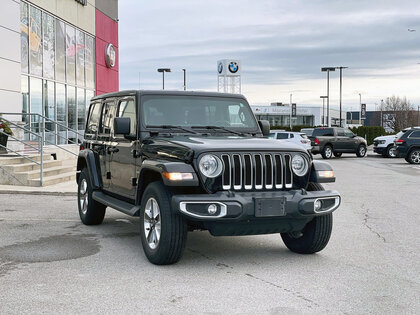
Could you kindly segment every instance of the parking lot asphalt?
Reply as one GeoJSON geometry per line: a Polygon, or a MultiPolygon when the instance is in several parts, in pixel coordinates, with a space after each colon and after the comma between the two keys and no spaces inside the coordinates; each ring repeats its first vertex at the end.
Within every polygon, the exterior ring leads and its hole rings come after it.
{"type": "Polygon", "coordinates": [[[408,164],[402,159],[387,159],[373,155],[363,158],[345,154],[330,161],[337,175],[337,183],[325,185],[326,189],[337,189],[342,195],[342,206],[335,212],[333,232],[329,245],[321,252],[314,255],[299,255],[288,251],[277,234],[260,236],[224,237],[213,237],[206,232],[190,232],[184,257],[178,264],[169,266],[155,266],[149,263],[143,253],[138,232],[138,220],[109,209],[103,224],[99,226],[83,226],[78,217],[76,200],[73,196],[0,195],[0,313],[7,314],[36,313],[69,313],[216,314],[220,313],[253,314],[418,314],[420,310],[419,294],[420,290],[419,228],[420,224],[420,167],[408,164]]]}

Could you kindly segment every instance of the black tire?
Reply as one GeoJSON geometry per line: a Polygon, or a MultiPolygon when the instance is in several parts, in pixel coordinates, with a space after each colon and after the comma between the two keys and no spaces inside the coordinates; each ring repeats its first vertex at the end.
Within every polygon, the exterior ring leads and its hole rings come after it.
{"type": "Polygon", "coordinates": [[[329,159],[331,158],[333,154],[333,150],[331,146],[332,145],[325,145],[322,149],[321,154],[324,159],[329,159]]]}
{"type": "Polygon", "coordinates": [[[341,157],[342,155],[342,153],[340,152],[335,152],[333,153],[335,157],[341,157]]]}
{"type": "Polygon", "coordinates": [[[78,183],[78,209],[80,218],[84,225],[97,225],[102,223],[105,215],[106,206],[96,201],[92,197],[92,189],[89,178],[89,173],[87,169],[83,168],[79,176],[78,183]]]}
{"type": "Polygon", "coordinates": [[[396,156],[396,151],[395,151],[396,149],[394,145],[389,145],[386,150],[385,155],[388,158],[395,158],[396,156]]]}
{"type": "MultiPolygon", "coordinates": [[[[333,222],[333,217],[331,213],[325,215],[314,217],[305,227],[300,233],[281,233],[281,236],[287,248],[293,252],[301,254],[312,254],[321,251],[328,244],[331,234],[333,222]]],[[[309,183],[307,190],[310,191],[319,191],[324,189],[319,183],[309,183]]]]}
{"type": "Polygon", "coordinates": [[[367,151],[367,149],[365,145],[364,144],[360,144],[357,149],[356,154],[357,157],[364,157],[366,155],[367,151]]]}
{"type": "MultiPolygon", "coordinates": [[[[163,265],[174,264],[180,260],[184,251],[187,239],[187,225],[185,219],[171,209],[171,198],[172,194],[168,190],[162,183],[157,181],[149,184],[146,189],[142,197],[141,207],[139,216],[140,220],[140,232],[141,240],[144,252],[148,260],[152,263],[158,265],[163,265]],[[158,210],[154,225],[150,222],[150,218],[146,212],[146,207],[148,202],[157,202],[158,210]],[[159,235],[156,242],[153,242],[153,238],[156,237],[156,231],[159,222],[160,230],[159,235]],[[152,241],[150,244],[147,238],[146,232],[152,241]],[[147,223],[149,228],[144,227],[147,223]],[[154,232],[155,236],[153,237],[154,232]]],[[[152,210],[152,217],[154,217],[152,210]]],[[[156,206],[156,203],[152,208],[156,206]]]]}
{"type": "Polygon", "coordinates": [[[420,150],[419,148],[415,148],[408,152],[407,159],[410,164],[420,164],[420,150]]]}

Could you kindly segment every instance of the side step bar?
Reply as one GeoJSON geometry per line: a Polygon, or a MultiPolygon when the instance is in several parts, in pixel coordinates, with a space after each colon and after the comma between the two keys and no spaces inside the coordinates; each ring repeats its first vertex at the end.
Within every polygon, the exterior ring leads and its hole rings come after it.
{"type": "Polygon", "coordinates": [[[92,194],[92,198],[96,201],[97,201],[105,205],[131,216],[139,216],[140,206],[136,206],[127,202],[123,201],[120,200],[105,194],[102,192],[98,191],[94,191],[92,194]]]}

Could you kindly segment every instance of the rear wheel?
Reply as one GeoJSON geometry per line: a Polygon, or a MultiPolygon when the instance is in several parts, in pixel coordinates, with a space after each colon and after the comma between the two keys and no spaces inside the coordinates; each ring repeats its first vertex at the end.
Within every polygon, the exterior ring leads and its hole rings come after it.
{"type": "Polygon", "coordinates": [[[92,193],[93,191],[89,179],[89,172],[85,167],[81,172],[79,176],[78,185],[78,205],[79,215],[82,222],[86,225],[97,225],[102,223],[105,215],[106,206],[96,201],[92,197],[92,193]]]}
{"type": "Polygon", "coordinates": [[[340,152],[335,152],[333,153],[335,157],[341,157],[342,155],[342,153],[340,152]]]}
{"type": "Polygon", "coordinates": [[[333,154],[333,150],[331,146],[329,145],[325,145],[323,149],[322,150],[321,154],[324,159],[329,159],[331,158],[333,154]]]}
{"type": "MultiPolygon", "coordinates": [[[[321,251],[328,243],[331,235],[333,218],[331,213],[325,215],[314,217],[305,227],[302,231],[290,233],[281,233],[281,236],[287,248],[293,252],[301,254],[312,254],[321,251]]],[[[307,190],[310,191],[319,191],[324,189],[319,183],[309,183],[307,190]]]]}
{"type": "Polygon", "coordinates": [[[361,144],[357,149],[356,153],[357,157],[364,157],[366,155],[367,151],[367,149],[365,145],[361,144]]]}
{"type": "Polygon", "coordinates": [[[408,162],[411,164],[420,164],[420,149],[414,149],[410,151],[408,155],[408,162]]]}
{"type": "Polygon", "coordinates": [[[143,249],[146,256],[151,263],[158,265],[166,265],[178,262],[182,256],[185,248],[187,237],[187,225],[184,218],[172,211],[170,202],[172,195],[164,185],[160,182],[154,182],[148,185],[142,197],[140,216],[140,232],[143,249]]]}

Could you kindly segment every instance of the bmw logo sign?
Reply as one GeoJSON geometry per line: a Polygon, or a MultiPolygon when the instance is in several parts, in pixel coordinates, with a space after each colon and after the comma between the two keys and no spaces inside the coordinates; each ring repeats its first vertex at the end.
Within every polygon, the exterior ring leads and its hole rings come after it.
{"type": "Polygon", "coordinates": [[[218,72],[220,75],[223,71],[223,64],[221,61],[218,65],[218,72]]]}
{"type": "Polygon", "coordinates": [[[237,62],[232,62],[234,61],[230,62],[228,68],[231,73],[235,73],[239,70],[239,66],[237,62]]]}

